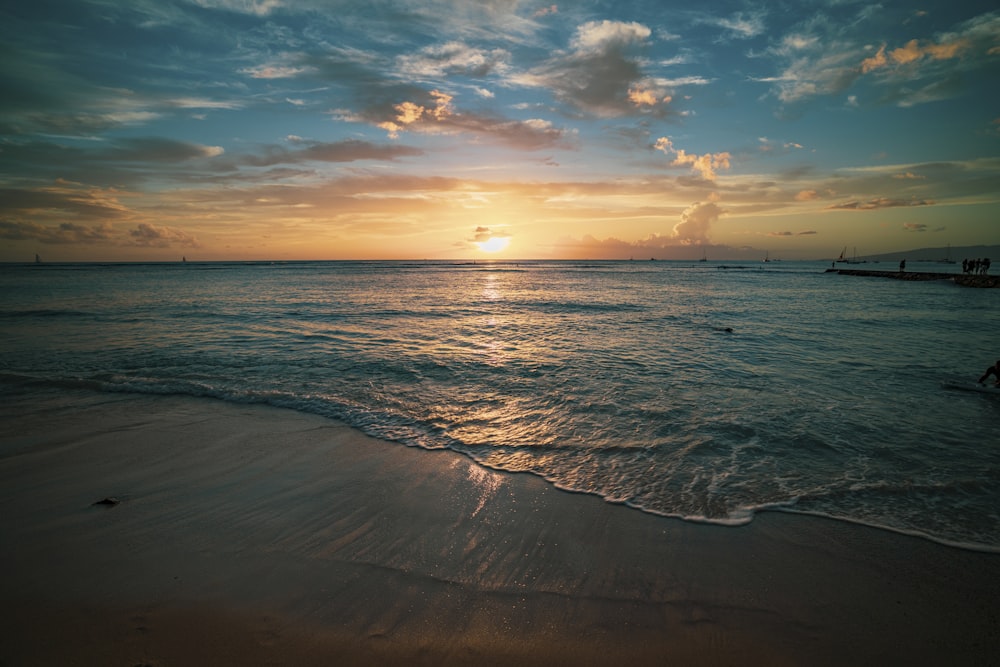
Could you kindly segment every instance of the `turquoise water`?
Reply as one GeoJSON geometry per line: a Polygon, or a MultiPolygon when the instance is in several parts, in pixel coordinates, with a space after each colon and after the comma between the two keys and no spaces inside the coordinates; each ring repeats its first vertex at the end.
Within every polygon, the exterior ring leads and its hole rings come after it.
{"type": "Polygon", "coordinates": [[[1000,322],[1000,291],[962,288],[947,282],[915,283],[824,274],[827,264],[790,262],[746,265],[679,262],[532,262],[483,264],[318,262],[233,264],[8,265],[0,267],[0,386],[3,392],[114,391],[208,396],[230,401],[267,403],[344,420],[373,435],[416,447],[455,449],[492,468],[535,473],[568,490],[592,493],[645,511],[700,521],[742,525],[763,508],[812,513],[879,526],[966,547],[1000,549],[1000,397],[942,387],[949,380],[974,381],[1000,354],[995,338],[1000,322]]]}

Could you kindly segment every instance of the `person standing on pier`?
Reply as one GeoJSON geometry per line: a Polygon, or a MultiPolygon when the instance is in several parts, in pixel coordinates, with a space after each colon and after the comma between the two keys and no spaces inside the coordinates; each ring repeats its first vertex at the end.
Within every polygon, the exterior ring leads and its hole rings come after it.
{"type": "Polygon", "coordinates": [[[904,259],[900,261],[899,268],[899,272],[901,273],[905,271],[905,263],[906,265],[905,259],[904,259]]]}

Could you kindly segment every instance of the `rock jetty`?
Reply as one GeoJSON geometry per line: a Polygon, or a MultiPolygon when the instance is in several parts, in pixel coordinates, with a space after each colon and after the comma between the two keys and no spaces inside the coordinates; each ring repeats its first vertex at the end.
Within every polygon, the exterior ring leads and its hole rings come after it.
{"type": "Polygon", "coordinates": [[[958,285],[966,287],[993,288],[1000,287],[1000,276],[911,271],[886,271],[830,268],[825,272],[855,276],[888,278],[909,281],[925,281],[944,280],[951,281],[958,285]]]}

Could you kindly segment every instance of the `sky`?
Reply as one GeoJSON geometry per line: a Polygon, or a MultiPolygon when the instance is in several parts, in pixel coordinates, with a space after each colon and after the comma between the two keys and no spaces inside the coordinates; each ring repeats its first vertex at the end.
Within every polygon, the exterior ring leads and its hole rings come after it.
{"type": "Polygon", "coordinates": [[[110,261],[508,258],[819,259],[921,248],[1000,243],[1000,15],[994,2],[809,0],[628,1],[400,0],[12,0],[0,10],[0,261],[110,261]]]}

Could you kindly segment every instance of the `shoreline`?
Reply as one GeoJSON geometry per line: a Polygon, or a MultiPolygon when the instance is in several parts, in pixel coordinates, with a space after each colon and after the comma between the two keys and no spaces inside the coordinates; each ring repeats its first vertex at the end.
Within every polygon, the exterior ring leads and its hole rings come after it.
{"type": "Polygon", "coordinates": [[[747,526],[723,527],[656,516],[584,494],[562,492],[538,477],[495,472],[449,450],[422,450],[377,440],[335,421],[279,408],[186,397],[52,392],[10,397],[0,411],[7,428],[0,438],[0,499],[7,510],[0,519],[4,640],[0,645],[0,662],[7,664],[263,664],[399,664],[659,664],[815,664],[989,662],[1000,647],[996,602],[1000,591],[1000,557],[832,519],[782,512],[762,512],[747,526]],[[106,496],[121,500],[116,506],[92,506],[106,496]]]}
{"type": "Polygon", "coordinates": [[[877,277],[914,282],[929,281],[952,281],[958,286],[980,288],[995,288],[1000,287],[1000,276],[916,271],[886,271],[859,269],[849,269],[827,268],[824,273],[835,273],[841,275],[867,277],[877,277]]]}

